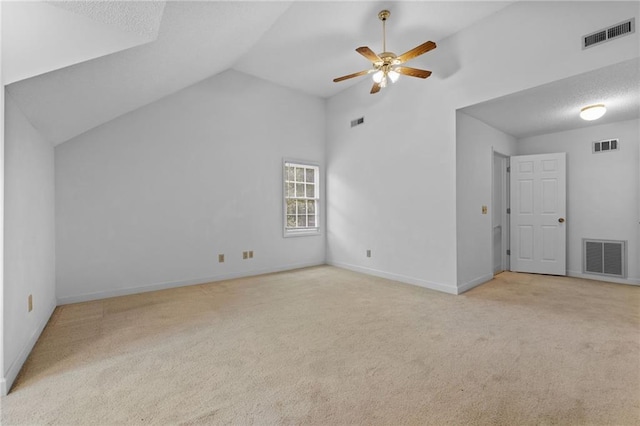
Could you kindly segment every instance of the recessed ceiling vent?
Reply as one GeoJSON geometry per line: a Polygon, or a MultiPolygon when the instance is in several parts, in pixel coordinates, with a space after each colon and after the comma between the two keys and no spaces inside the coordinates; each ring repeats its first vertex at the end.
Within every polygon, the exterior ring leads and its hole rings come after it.
{"type": "Polygon", "coordinates": [[[359,125],[364,123],[364,117],[360,117],[360,118],[355,119],[351,121],[351,126],[352,128],[359,125]]]}
{"type": "Polygon", "coordinates": [[[619,139],[609,139],[607,140],[597,141],[592,144],[593,153],[601,153],[606,152],[615,151],[619,150],[619,139]]]}
{"type": "Polygon", "coordinates": [[[635,31],[635,18],[631,18],[631,19],[601,30],[589,34],[582,37],[582,41],[583,49],[608,41],[615,38],[634,33],[635,31]]]}

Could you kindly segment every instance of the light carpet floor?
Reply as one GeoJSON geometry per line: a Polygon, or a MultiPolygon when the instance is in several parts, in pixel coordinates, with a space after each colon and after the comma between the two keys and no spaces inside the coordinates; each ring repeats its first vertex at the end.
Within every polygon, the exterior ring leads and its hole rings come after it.
{"type": "Polygon", "coordinates": [[[9,395],[2,399],[2,424],[267,424],[369,424],[491,424],[508,425],[553,424],[631,425],[640,423],[640,288],[572,278],[503,273],[495,279],[458,297],[327,266],[57,307],[9,395]]]}

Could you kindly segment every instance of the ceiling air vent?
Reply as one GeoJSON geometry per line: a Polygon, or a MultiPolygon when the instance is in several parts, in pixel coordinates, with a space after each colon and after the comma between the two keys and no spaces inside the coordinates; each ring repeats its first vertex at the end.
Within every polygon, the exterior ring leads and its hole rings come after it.
{"type": "Polygon", "coordinates": [[[583,49],[599,44],[618,37],[630,34],[635,32],[635,18],[631,18],[631,19],[598,31],[589,34],[582,37],[582,41],[583,49]]]}
{"type": "Polygon", "coordinates": [[[351,126],[352,128],[359,125],[364,123],[364,117],[360,117],[360,118],[355,119],[351,121],[351,126]]]}
{"type": "Polygon", "coordinates": [[[601,153],[606,152],[615,151],[619,150],[619,139],[609,139],[605,140],[599,141],[592,143],[592,153],[601,153]]]}

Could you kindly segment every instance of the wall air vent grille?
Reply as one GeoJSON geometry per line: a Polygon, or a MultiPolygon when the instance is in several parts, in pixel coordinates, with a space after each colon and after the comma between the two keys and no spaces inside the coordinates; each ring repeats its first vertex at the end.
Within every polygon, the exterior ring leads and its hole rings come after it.
{"type": "Polygon", "coordinates": [[[364,123],[364,117],[360,117],[360,118],[355,119],[351,121],[351,126],[352,128],[359,125],[364,123]]]}
{"type": "Polygon", "coordinates": [[[622,278],[626,278],[626,241],[597,240],[583,239],[583,273],[610,276],[622,278]]]}
{"type": "Polygon", "coordinates": [[[618,37],[630,34],[635,32],[635,17],[628,20],[604,29],[599,30],[582,37],[582,43],[583,49],[599,44],[618,37]]]}
{"type": "Polygon", "coordinates": [[[618,151],[620,146],[619,139],[609,139],[605,140],[599,141],[592,143],[592,153],[601,153],[613,151],[618,151]]]}

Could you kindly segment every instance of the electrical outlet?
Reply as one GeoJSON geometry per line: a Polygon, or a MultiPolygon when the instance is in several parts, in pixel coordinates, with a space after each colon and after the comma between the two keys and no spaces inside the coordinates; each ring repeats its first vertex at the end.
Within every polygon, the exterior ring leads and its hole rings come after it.
{"type": "Polygon", "coordinates": [[[28,312],[31,312],[33,309],[33,296],[30,294],[28,297],[28,312]]]}
{"type": "Polygon", "coordinates": [[[251,260],[254,256],[253,251],[249,251],[248,254],[248,256],[251,260]]]}
{"type": "Polygon", "coordinates": [[[370,258],[371,256],[371,251],[370,249],[366,251],[366,256],[370,258]]]}
{"type": "Polygon", "coordinates": [[[243,260],[246,259],[248,259],[248,253],[247,251],[243,251],[243,260]]]}
{"type": "Polygon", "coordinates": [[[483,205],[482,208],[482,214],[485,214],[486,215],[488,211],[488,207],[483,205]]]}
{"type": "Polygon", "coordinates": [[[224,254],[219,254],[218,257],[218,262],[220,263],[224,263],[225,259],[224,258],[224,254]]]}

